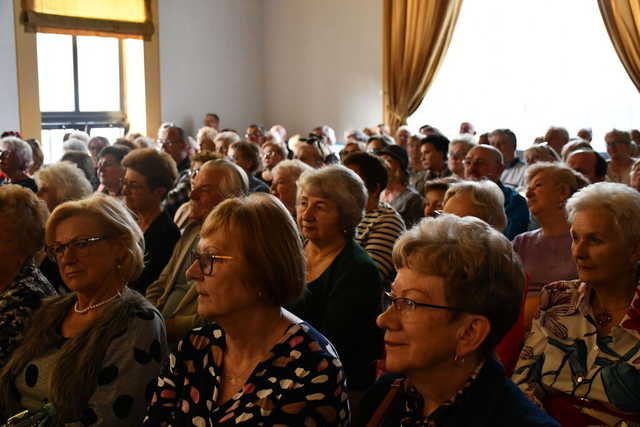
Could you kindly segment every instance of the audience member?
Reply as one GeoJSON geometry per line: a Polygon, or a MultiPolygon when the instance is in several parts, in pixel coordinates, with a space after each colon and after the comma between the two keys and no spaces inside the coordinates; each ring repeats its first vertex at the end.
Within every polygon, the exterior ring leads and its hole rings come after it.
{"type": "Polygon", "coordinates": [[[501,152],[495,148],[489,145],[478,145],[469,151],[464,161],[466,179],[477,181],[484,179],[490,180],[497,184],[503,192],[504,198],[504,207],[507,217],[507,226],[503,233],[511,240],[517,235],[527,230],[529,222],[529,213],[525,198],[521,196],[513,189],[504,185],[500,179],[503,169],[503,161],[501,152]]]}
{"type": "Polygon", "coordinates": [[[87,143],[82,140],[74,138],[70,138],[63,143],[63,153],[74,151],[82,152],[88,154],[89,154],[87,143]]]}
{"type": "Polygon", "coordinates": [[[134,281],[129,283],[130,287],[143,294],[148,286],[155,281],[171,257],[174,247],[180,236],[179,230],[167,212],[161,209],[161,202],[172,187],[177,175],[177,170],[173,158],[166,153],[149,148],[134,150],[125,157],[122,162],[125,172],[122,184],[124,199],[128,208],[135,214],[137,223],[144,234],[145,252],[145,266],[139,277],[134,281]]]}
{"type": "Polygon", "coordinates": [[[590,150],[580,149],[569,154],[566,163],[573,169],[587,177],[591,183],[601,182],[606,179],[607,171],[607,162],[600,154],[591,149],[590,150]]]}
{"type": "Polygon", "coordinates": [[[35,139],[28,139],[24,141],[27,142],[31,148],[32,152],[32,163],[27,172],[32,178],[36,172],[40,170],[43,165],[44,159],[44,155],[42,151],[41,146],[39,141],[35,139]]]}
{"type": "Polygon", "coordinates": [[[368,192],[368,198],[365,208],[365,214],[356,229],[355,241],[365,250],[376,264],[380,273],[382,280],[387,288],[393,280],[395,273],[392,261],[392,250],[395,242],[405,229],[404,223],[400,215],[388,204],[380,201],[380,194],[386,187],[388,180],[387,170],[382,160],[378,157],[369,153],[360,152],[347,156],[343,162],[344,166],[354,171],[363,180],[368,192]]]}
{"type": "Polygon", "coordinates": [[[440,134],[433,134],[422,139],[420,149],[422,166],[423,170],[411,176],[410,182],[419,194],[424,195],[425,186],[427,182],[434,179],[446,177],[451,175],[451,171],[447,168],[447,156],[449,148],[449,140],[444,136],[440,134]]]}
{"type": "Polygon", "coordinates": [[[566,129],[562,127],[557,127],[551,126],[547,131],[544,137],[544,141],[549,145],[555,150],[557,154],[560,154],[564,145],[569,141],[569,135],[566,129]]]}
{"type": "Polygon", "coordinates": [[[73,293],[46,300],[35,314],[22,342],[0,374],[0,412],[3,419],[28,409],[33,416],[33,424],[68,425],[140,425],[145,411],[145,390],[148,383],[159,374],[161,365],[166,361],[166,339],[161,316],[143,297],[126,287],[127,282],[134,280],[143,269],[144,246],[142,233],[132,216],[121,202],[99,193],[89,199],[64,203],[56,208],[49,219],[46,230],[47,252],[58,264],[64,280],[73,293]]]}
{"type": "Polygon", "coordinates": [[[390,128],[387,124],[381,123],[377,125],[377,128],[380,135],[382,135],[391,136],[391,132],[390,128]]]}
{"type": "Polygon", "coordinates": [[[307,138],[290,138],[290,145],[293,141],[293,158],[301,161],[307,164],[313,168],[319,168],[325,165],[327,157],[331,154],[329,149],[326,145],[320,138],[315,136],[307,138]]]}
{"type": "Polygon", "coordinates": [[[167,195],[163,203],[163,209],[168,213],[170,217],[173,217],[180,206],[189,200],[189,193],[191,189],[190,180],[190,146],[182,128],[175,126],[167,127],[166,138],[160,142],[163,151],[169,154],[174,160],[177,166],[178,176],[173,187],[167,195]]]}
{"type": "Polygon", "coordinates": [[[436,128],[430,125],[426,124],[421,126],[419,130],[419,134],[426,136],[441,134],[441,132],[436,128]]]}
{"type": "Polygon", "coordinates": [[[529,279],[525,307],[525,323],[528,328],[539,306],[539,295],[543,285],[560,280],[572,280],[578,277],[576,266],[571,255],[571,242],[570,227],[566,217],[565,208],[566,201],[577,191],[590,183],[585,177],[562,163],[546,163],[542,162],[529,167],[527,174],[527,202],[531,213],[541,226],[541,228],[521,234],[514,239],[514,249],[519,255],[529,279]]]}
{"type": "Polygon", "coordinates": [[[247,175],[249,182],[249,193],[260,192],[264,192],[268,193],[269,189],[268,185],[258,178],[254,176],[261,168],[260,153],[260,149],[257,144],[245,141],[241,141],[232,144],[229,148],[228,155],[229,159],[243,169],[247,175]]]}
{"type": "Polygon", "coordinates": [[[358,142],[347,142],[344,147],[340,152],[339,154],[342,161],[349,155],[356,152],[364,152],[366,151],[366,147],[364,143],[358,142]]]}
{"type": "Polygon", "coordinates": [[[459,127],[459,135],[469,135],[474,136],[476,135],[476,131],[474,125],[469,122],[462,122],[459,127]]]}
{"type": "Polygon", "coordinates": [[[568,159],[569,155],[575,151],[582,150],[593,150],[593,148],[589,142],[582,140],[573,140],[564,145],[560,154],[562,161],[566,163],[568,159]]]}
{"type": "Polygon", "coordinates": [[[196,248],[201,224],[210,212],[225,199],[245,195],[248,190],[248,179],[243,169],[226,160],[214,160],[206,163],[201,167],[194,180],[194,184],[189,196],[191,200],[191,213],[190,222],[177,242],[170,260],[162,271],[158,279],[149,286],[146,291],[146,298],[161,311],[166,323],[168,340],[174,347],[178,340],[203,321],[197,314],[196,309],[197,293],[192,281],[188,280],[185,273],[192,261],[189,253],[196,248]]]}
{"type": "Polygon", "coordinates": [[[223,131],[218,133],[214,141],[215,143],[215,151],[220,154],[226,157],[227,156],[230,145],[241,140],[241,139],[237,133],[230,131],[223,131]]]}
{"type": "Polygon", "coordinates": [[[579,280],[556,282],[543,287],[540,297],[540,309],[533,321],[532,330],[525,343],[513,379],[529,397],[542,403],[549,414],[565,426],[634,424],[640,414],[639,374],[636,362],[640,354],[640,338],[638,334],[640,317],[640,288],[638,284],[638,272],[640,229],[640,194],[623,184],[602,182],[590,185],[575,193],[567,202],[568,219],[571,226],[572,251],[577,267],[579,280]]]}
{"type": "Polygon", "coordinates": [[[402,147],[407,151],[408,147],[409,140],[411,136],[411,132],[408,126],[404,125],[406,126],[401,126],[397,129],[395,137],[396,144],[402,147]]]}
{"type": "Polygon", "coordinates": [[[451,141],[449,145],[449,149],[447,157],[447,166],[451,173],[453,178],[460,179],[464,179],[464,166],[463,161],[467,154],[476,144],[470,138],[459,138],[451,141]]]}
{"type": "Polygon", "coordinates": [[[216,146],[214,141],[218,133],[215,128],[206,126],[199,129],[196,135],[196,142],[198,147],[198,151],[215,151],[216,146]]]}
{"type": "Polygon", "coordinates": [[[293,315],[282,307],[295,301],[304,293],[305,269],[302,246],[295,224],[283,205],[275,197],[264,194],[255,194],[245,198],[228,200],[220,204],[205,220],[192,264],[186,275],[198,285],[198,315],[213,322],[204,327],[192,330],[181,342],[167,369],[158,379],[144,425],[197,425],[200,421],[213,425],[248,422],[252,425],[349,425],[349,407],[347,402],[345,376],[333,345],[310,324],[293,315]]]}
{"type": "Polygon", "coordinates": [[[345,144],[353,143],[357,143],[359,146],[364,147],[361,151],[366,151],[366,144],[369,137],[364,133],[358,130],[354,130],[349,131],[345,132],[345,144]]]}
{"type": "Polygon", "coordinates": [[[590,143],[592,140],[592,129],[590,128],[581,128],[577,133],[577,137],[590,143]]]}
{"type": "Polygon", "coordinates": [[[28,174],[28,170],[32,163],[32,150],[28,143],[16,137],[11,136],[0,139],[0,170],[6,175],[5,184],[14,184],[22,186],[31,190],[35,193],[37,192],[37,186],[35,181],[28,174]]]}
{"type": "Polygon", "coordinates": [[[336,143],[336,137],[334,129],[326,125],[322,126],[318,126],[313,129],[310,135],[315,135],[321,138],[326,145],[330,146],[336,143]]]}
{"type": "Polygon", "coordinates": [[[245,133],[245,140],[257,145],[260,148],[264,142],[264,138],[266,131],[262,126],[255,124],[251,124],[247,129],[245,133]]]}
{"type": "Polygon", "coordinates": [[[640,160],[636,160],[632,166],[630,173],[630,186],[638,191],[640,191],[640,160]]]}
{"type": "Polygon", "coordinates": [[[257,173],[257,177],[267,184],[267,186],[271,186],[273,179],[273,168],[280,162],[285,160],[287,155],[285,147],[282,143],[270,142],[266,142],[262,147],[262,151],[263,167],[262,171],[257,173]]]}
{"type": "Polygon", "coordinates": [[[286,145],[287,141],[287,132],[286,128],[282,125],[276,124],[277,125],[273,125],[270,129],[270,132],[275,135],[278,135],[280,142],[281,143],[286,145]]]}
{"type": "Polygon", "coordinates": [[[63,135],[63,142],[65,142],[72,139],[76,139],[79,140],[84,143],[85,147],[87,146],[90,140],[90,136],[87,132],[75,129],[73,129],[63,135]]]}
{"type": "Polygon", "coordinates": [[[375,361],[381,356],[382,342],[380,331],[376,328],[375,319],[379,313],[382,284],[377,268],[369,256],[353,239],[357,225],[361,221],[367,198],[367,192],[363,182],[353,171],[341,166],[329,166],[324,168],[304,173],[298,181],[297,222],[305,239],[304,254],[306,261],[306,273],[307,291],[301,300],[291,307],[293,313],[304,319],[326,336],[335,346],[342,360],[348,381],[347,385],[352,402],[357,401],[358,393],[374,382],[376,368],[375,361]]]}
{"type": "Polygon", "coordinates": [[[407,228],[412,227],[422,217],[423,207],[423,201],[422,197],[413,187],[409,185],[408,160],[406,151],[402,147],[395,145],[388,147],[380,153],[381,157],[386,161],[388,168],[388,182],[386,187],[382,192],[380,196],[380,200],[391,205],[402,217],[407,228]]]}
{"type": "Polygon", "coordinates": [[[79,169],[76,164],[65,161],[54,164],[38,171],[34,177],[38,186],[38,197],[44,201],[51,213],[59,204],[69,201],[83,199],[90,196],[93,191],[92,187],[82,170],[79,169]]]}
{"type": "Polygon", "coordinates": [[[527,166],[530,166],[538,162],[560,162],[561,160],[560,155],[552,148],[546,143],[534,145],[528,148],[524,151],[524,155],[527,166]]]}
{"type": "Polygon", "coordinates": [[[378,317],[377,323],[385,332],[385,369],[392,374],[383,377],[366,393],[355,425],[518,426],[559,426],[532,403],[505,375],[504,369],[494,357],[494,348],[516,321],[523,290],[524,277],[520,263],[506,238],[476,218],[458,218],[449,214],[433,219],[426,219],[402,236],[394,248],[394,260],[398,274],[391,293],[387,294],[386,311],[378,317]]]}
{"type": "Polygon", "coordinates": [[[57,294],[55,290],[35,265],[35,256],[44,246],[45,224],[49,213],[44,203],[35,196],[32,191],[17,185],[5,185],[0,187],[0,217],[6,219],[0,223],[0,288],[0,369],[4,366],[14,351],[21,343],[34,311],[40,307],[43,298],[57,294]]]}
{"type": "Polygon", "coordinates": [[[212,128],[216,130],[216,132],[219,128],[220,124],[220,119],[218,114],[212,113],[207,113],[204,118],[203,121],[203,126],[212,128]]]}
{"type": "Polygon", "coordinates": [[[299,160],[285,160],[277,164],[272,171],[273,179],[271,186],[271,193],[279,199],[285,206],[294,219],[296,216],[297,180],[305,172],[313,170],[309,165],[299,160]]]}
{"type": "Polygon", "coordinates": [[[94,191],[97,190],[100,185],[100,181],[98,177],[98,172],[97,168],[98,162],[94,163],[90,155],[86,153],[77,151],[71,151],[63,154],[59,162],[68,162],[73,164],[84,173],[85,178],[89,181],[94,191]]]}
{"type": "Polygon", "coordinates": [[[121,165],[122,159],[131,151],[124,147],[114,145],[103,148],[98,157],[98,176],[100,183],[97,192],[109,195],[118,198],[122,198],[122,180],[124,176],[125,168],[121,165]]]}
{"type": "Polygon", "coordinates": [[[367,151],[374,154],[378,154],[389,146],[394,145],[394,141],[389,137],[385,135],[375,135],[370,137],[367,141],[367,151]]]}
{"type": "Polygon", "coordinates": [[[501,175],[500,180],[503,184],[517,190],[518,191],[524,187],[525,183],[525,172],[527,168],[525,164],[519,158],[516,153],[517,145],[516,135],[509,129],[497,129],[490,133],[489,140],[491,145],[496,148],[502,153],[503,159],[504,169],[501,175]]]}
{"type": "Polygon", "coordinates": [[[430,181],[425,185],[424,194],[424,217],[435,217],[439,215],[443,208],[445,195],[450,186],[459,181],[454,178],[442,178],[430,181]]]}
{"type": "Polygon", "coordinates": [[[498,231],[503,232],[507,225],[507,218],[504,207],[504,195],[498,186],[494,182],[487,180],[481,181],[464,181],[457,183],[451,184],[445,195],[443,202],[443,213],[453,214],[461,217],[465,217],[469,216],[479,218],[498,231]]]}
{"type": "Polygon", "coordinates": [[[422,165],[420,149],[422,140],[422,134],[413,134],[409,139],[408,145],[406,150],[407,152],[409,164],[408,170],[411,176],[424,169],[422,165]]]}
{"type": "Polygon", "coordinates": [[[630,185],[630,174],[631,168],[635,160],[632,156],[632,144],[629,132],[613,129],[605,135],[606,148],[610,158],[608,162],[606,180],[612,182],[616,182],[630,185]]]}

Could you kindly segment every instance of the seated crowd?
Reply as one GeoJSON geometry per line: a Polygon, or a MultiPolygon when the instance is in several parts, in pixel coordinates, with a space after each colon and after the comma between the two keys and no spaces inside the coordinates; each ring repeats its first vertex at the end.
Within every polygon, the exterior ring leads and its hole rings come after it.
{"type": "Polygon", "coordinates": [[[244,134],[221,128],[219,115],[207,114],[194,139],[173,123],[162,124],[155,139],[134,133],[114,141],[75,130],[64,136],[62,159],[46,166],[38,140],[22,140],[18,132],[5,132],[0,140],[0,344],[0,425],[207,426],[217,425],[498,426],[550,426],[637,425],[640,421],[640,194],[640,132],[613,129],[605,135],[607,154],[591,147],[591,129],[581,129],[573,140],[565,128],[552,127],[523,152],[518,152],[515,132],[502,128],[477,136],[473,124],[464,121],[452,141],[429,124],[414,133],[405,125],[392,132],[386,124],[347,132],[339,143],[331,126],[317,126],[307,135],[288,135],[284,126],[249,125],[244,134]]]}

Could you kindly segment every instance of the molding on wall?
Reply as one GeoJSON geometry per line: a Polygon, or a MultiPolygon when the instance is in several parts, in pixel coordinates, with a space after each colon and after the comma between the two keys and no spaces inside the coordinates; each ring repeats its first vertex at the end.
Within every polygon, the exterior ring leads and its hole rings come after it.
{"type": "Polygon", "coordinates": [[[160,68],[159,42],[160,34],[158,6],[158,0],[151,0],[151,7],[154,27],[155,31],[151,41],[144,41],[144,48],[145,87],[145,101],[146,111],[147,137],[155,138],[157,130],[161,123],[160,68]]]}

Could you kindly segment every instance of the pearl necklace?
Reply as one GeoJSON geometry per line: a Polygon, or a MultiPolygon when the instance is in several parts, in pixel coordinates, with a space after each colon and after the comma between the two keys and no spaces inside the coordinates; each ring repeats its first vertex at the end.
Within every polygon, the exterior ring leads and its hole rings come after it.
{"type": "Polygon", "coordinates": [[[117,298],[121,296],[121,292],[119,290],[115,295],[101,302],[91,305],[83,309],[79,309],[78,306],[78,300],[74,305],[74,311],[79,314],[83,314],[87,312],[107,304],[111,302],[117,298]]]}

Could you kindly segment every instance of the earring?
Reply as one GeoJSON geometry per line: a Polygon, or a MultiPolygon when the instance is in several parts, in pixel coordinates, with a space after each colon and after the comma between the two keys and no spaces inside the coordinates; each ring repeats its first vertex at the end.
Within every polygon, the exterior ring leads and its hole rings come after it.
{"type": "Polygon", "coordinates": [[[461,364],[464,364],[464,357],[461,357],[456,354],[454,357],[454,362],[461,364]]]}
{"type": "Polygon", "coordinates": [[[262,298],[263,294],[263,293],[260,289],[257,293],[258,298],[262,298]]]}

